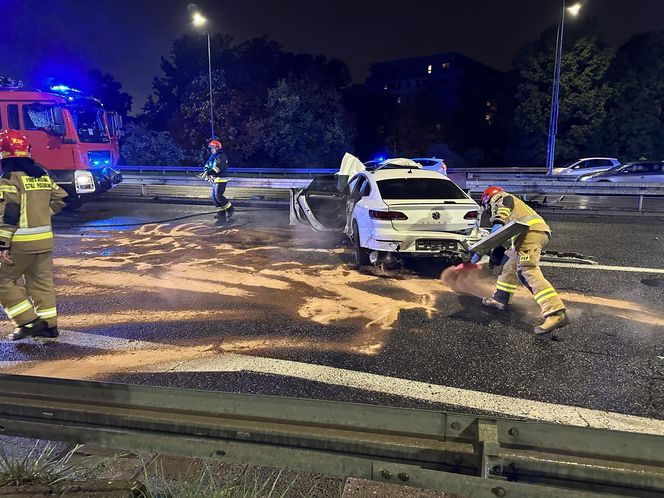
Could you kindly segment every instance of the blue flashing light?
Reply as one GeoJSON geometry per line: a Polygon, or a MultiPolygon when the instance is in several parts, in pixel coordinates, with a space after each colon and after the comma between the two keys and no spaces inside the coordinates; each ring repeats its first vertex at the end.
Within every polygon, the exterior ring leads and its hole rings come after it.
{"type": "Polygon", "coordinates": [[[50,90],[61,93],[68,93],[72,92],[77,93],[81,93],[80,91],[74,88],[66,86],[67,85],[54,85],[50,86],[50,90]]]}
{"type": "Polygon", "coordinates": [[[104,164],[108,165],[108,164],[111,162],[107,160],[103,162],[105,163],[104,164]]]}
{"type": "Polygon", "coordinates": [[[385,158],[384,156],[378,156],[377,158],[376,156],[376,161],[381,162],[382,162],[386,159],[385,158]]]}
{"type": "Polygon", "coordinates": [[[99,165],[101,163],[98,161],[93,161],[94,166],[95,165],[99,165]]]}

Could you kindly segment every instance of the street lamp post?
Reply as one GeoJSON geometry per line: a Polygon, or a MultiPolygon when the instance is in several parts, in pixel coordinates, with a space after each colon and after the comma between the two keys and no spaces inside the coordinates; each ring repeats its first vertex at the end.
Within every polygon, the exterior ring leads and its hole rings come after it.
{"type": "Polygon", "coordinates": [[[558,125],[559,103],[559,90],[564,29],[566,12],[573,16],[577,16],[581,8],[581,3],[575,3],[574,5],[567,7],[566,0],[562,0],[562,6],[560,20],[557,33],[556,48],[556,54],[554,68],[554,75],[551,104],[547,148],[547,154],[546,163],[548,176],[553,174],[555,151],[555,143],[558,125]]]}
{"type": "MultiPolygon", "coordinates": [[[[208,29],[207,34],[208,69],[209,77],[209,94],[210,116],[211,139],[215,139],[214,126],[213,97],[212,82],[211,57],[211,46],[210,33],[208,29]]],[[[201,27],[207,24],[207,19],[199,12],[195,12],[192,17],[192,22],[195,27],[201,27]]]]}

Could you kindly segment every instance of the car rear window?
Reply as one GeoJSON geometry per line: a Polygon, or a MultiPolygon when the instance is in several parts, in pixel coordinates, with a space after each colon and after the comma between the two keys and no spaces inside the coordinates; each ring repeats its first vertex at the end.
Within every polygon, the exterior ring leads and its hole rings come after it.
{"type": "Polygon", "coordinates": [[[444,179],[418,178],[410,179],[398,179],[380,180],[377,183],[382,199],[425,199],[429,200],[440,199],[465,199],[466,196],[462,190],[452,182],[444,179]]]}

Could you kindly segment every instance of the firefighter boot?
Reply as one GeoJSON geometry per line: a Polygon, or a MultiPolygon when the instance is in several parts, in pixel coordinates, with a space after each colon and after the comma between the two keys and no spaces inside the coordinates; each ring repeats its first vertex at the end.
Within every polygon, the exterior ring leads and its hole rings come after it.
{"type": "Polygon", "coordinates": [[[539,335],[548,333],[556,329],[561,328],[569,324],[569,320],[564,310],[548,316],[542,324],[534,329],[535,334],[539,335]]]}
{"type": "Polygon", "coordinates": [[[59,335],[58,327],[57,326],[53,326],[46,329],[46,331],[41,335],[35,337],[40,337],[53,339],[58,337],[59,335]]]}
{"type": "Polygon", "coordinates": [[[490,296],[482,299],[482,303],[484,306],[491,307],[495,308],[501,311],[505,311],[508,305],[497,300],[492,296],[490,296]]]}
{"type": "Polygon", "coordinates": [[[19,340],[23,339],[27,337],[44,337],[47,332],[49,328],[47,322],[39,319],[24,325],[17,327],[13,332],[9,334],[8,338],[13,341],[19,340]]]}

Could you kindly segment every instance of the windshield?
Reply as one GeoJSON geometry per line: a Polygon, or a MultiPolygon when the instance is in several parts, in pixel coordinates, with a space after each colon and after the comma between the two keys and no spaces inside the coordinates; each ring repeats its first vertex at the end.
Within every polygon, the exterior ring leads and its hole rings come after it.
{"type": "Polygon", "coordinates": [[[109,143],[109,138],[104,119],[104,112],[102,109],[94,108],[75,107],[69,109],[80,141],[84,143],[109,143]]]}
{"type": "Polygon", "coordinates": [[[466,199],[465,193],[452,182],[444,179],[420,178],[412,179],[396,179],[382,180],[377,182],[379,190],[383,199],[413,199],[428,200],[451,199],[466,199]]]}

